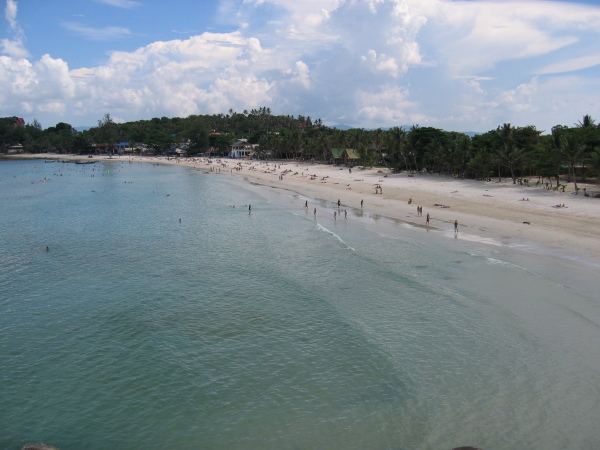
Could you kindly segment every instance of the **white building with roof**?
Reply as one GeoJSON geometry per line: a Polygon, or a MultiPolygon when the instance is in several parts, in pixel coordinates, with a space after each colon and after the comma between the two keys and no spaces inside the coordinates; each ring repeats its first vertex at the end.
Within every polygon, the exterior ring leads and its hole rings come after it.
{"type": "Polygon", "coordinates": [[[255,150],[258,146],[258,144],[250,144],[247,139],[240,139],[231,145],[231,150],[228,156],[232,158],[246,158],[250,157],[254,154],[255,150]]]}

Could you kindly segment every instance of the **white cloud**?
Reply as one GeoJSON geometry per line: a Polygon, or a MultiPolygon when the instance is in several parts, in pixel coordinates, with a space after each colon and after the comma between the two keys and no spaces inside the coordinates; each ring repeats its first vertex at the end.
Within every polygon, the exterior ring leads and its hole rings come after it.
{"type": "Polygon", "coordinates": [[[96,0],[97,2],[106,4],[112,6],[129,9],[132,8],[136,7],[141,5],[141,3],[136,1],[128,0],[96,0]]]}
{"type": "Polygon", "coordinates": [[[45,54],[40,60],[32,64],[24,59],[15,59],[0,55],[0,78],[4,87],[0,96],[0,109],[5,110],[12,108],[15,103],[21,105],[21,111],[29,113],[37,111],[61,114],[66,110],[66,105],[75,95],[75,85],[68,73],[68,68],[65,62],[59,59],[53,59],[45,54]]]}
{"type": "Polygon", "coordinates": [[[253,74],[252,66],[261,55],[260,41],[253,39],[245,39],[238,33],[223,34],[206,33],[186,40],[177,40],[165,42],[155,42],[132,53],[122,52],[113,53],[108,63],[101,67],[73,70],[70,75],[77,81],[81,95],[89,95],[89,101],[78,104],[79,112],[83,114],[92,111],[98,101],[106,108],[112,108],[119,113],[128,111],[139,116],[158,115],[185,116],[202,112],[223,112],[235,105],[246,107],[269,103],[269,83],[253,74]]]}
{"type": "Polygon", "coordinates": [[[514,122],[523,125],[531,124],[533,116],[540,126],[538,128],[549,132],[552,126],[561,124],[570,126],[580,117],[588,113],[592,114],[600,108],[600,92],[597,88],[598,82],[573,75],[568,76],[554,77],[547,79],[536,77],[512,90],[503,93],[499,96],[500,106],[506,116],[514,117],[514,122]],[[557,117],[564,117],[569,119],[556,120],[557,117]]]}
{"type": "MultiPolygon", "coordinates": [[[[83,118],[100,117],[105,111],[129,121],[157,116],[183,116],[269,106],[276,113],[309,115],[332,124],[343,122],[356,126],[383,127],[416,123],[447,128],[486,130],[505,122],[524,125],[539,120],[539,126],[546,128],[568,113],[574,117],[569,124],[598,104],[598,80],[594,75],[558,78],[556,74],[600,65],[596,44],[600,28],[600,8],[570,3],[525,1],[512,2],[425,0],[246,0],[240,3],[224,1],[221,5],[238,24],[237,31],[226,33],[204,33],[188,39],[152,42],[132,52],[114,51],[102,66],[69,68],[65,61],[46,55],[36,62],[29,62],[18,40],[3,42],[6,55],[0,59],[0,113],[50,116],[76,114],[83,118]]],[[[93,28],[70,22],[63,26],[91,40],[112,39],[133,35],[129,29],[115,27],[93,28]]],[[[6,19],[16,26],[16,1],[7,0],[6,19]]],[[[137,2],[111,1],[112,6],[133,7],[137,2]]]]}
{"type": "Polygon", "coordinates": [[[29,52],[24,48],[23,44],[20,40],[0,39],[0,45],[2,49],[2,53],[7,54],[13,56],[17,58],[25,58],[29,56],[29,52]]]}
{"type": "Polygon", "coordinates": [[[548,65],[536,71],[539,74],[553,74],[577,71],[583,69],[585,69],[600,65],[600,54],[594,54],[560,61],[560,62],[548,65]]]}
{"type": "Polygon", "coordinates": [[[578,42],[582,39],[578,36],[582,30],[597,33],[600,28],[600,9],[592,6],[555,2],[539,2],[530,0],[518,2],[511,1],[495,2],[488,1],[474,2],[440,2],[440,7],[435,17],[436,30],[432,30],[439,45],[437,49],[440,56],[455,74],[466,74],[490,69],[502,61],[544,56],[578,42]]]}
{"type": "Polygon", "coordinates": [[[422,123],[426,120],[426,116],[415,112],[415,107],[418,105],[408,99],[409,95],[408,90],[396,86],[391,85],[387,86],[379,86],[376,92],[370,91],[359,91],[357,94],[357,102],[359,106],[358,116],[365,127],[377,127],[377,124],[386,123],[390,124],[394,123],[400,125],[418,123],[422,123]]]}
{"type": "Polygon", "coordinates": [[[327,25],[336,34],[338,42],[349,52],[349,56],[357,58],[363,57],[364,61],[374,62],[374,58],[381,58],[374,64],[379,70],[385,69],[394,77],[406,72],[410,67],[421,65],[421,56],[417,36],[422,27],[427,23],[427,16],[421,12],[417,2],[410,0],[396,0],[394,1],[367,1],[345,2],[335,11],[330,13],[327,25]]]}
{"type": "Polygon", "coordinates": [[[29,53],[24,46],[25,36],[17,20],[17,11],[18,9],[16,0],[7,0],[5,10],[5,18],[9,23],[10,31],[13,35],[13,39],[4,38],[0,40],[0,45],[3,53],[10,55],[17,58],[25,58],[29,56],[29,53]]]}
{"type": "Polygon", "coordinates": [[[130,30],[126,28],[112,26],[101,28],[88,27],[74,22],[67,22],[62,24],[63,27],[80,35],[87,39],[94,41],[106,41],[126,37],[132,34],[130,30]]]}
{"type": "Polygon", "coordinates": [[[5,17],[8,22],[9,20],[10,27],[14,29],[18,27],[18,23],[16,22],[17,12],[17,3],[13,0],[7,0],[6,6],[5,9],[5,17]]]}

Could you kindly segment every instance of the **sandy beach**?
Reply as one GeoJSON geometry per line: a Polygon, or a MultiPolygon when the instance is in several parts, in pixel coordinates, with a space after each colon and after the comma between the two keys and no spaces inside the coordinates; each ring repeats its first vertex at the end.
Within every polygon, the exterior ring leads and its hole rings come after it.
{"type": "MultiPolygon", "coordinates": [[[[484,181],[457,179],[447,175],[433,174],[393,174],[388,169],[355,167],[350,171],[348,167],[322,164],[286,161],[272,161],[268,162],[225,159],[148,157],[128,156],[113,157],[99,156],[92,160],[128,161],[183,165],[202,170],[205,174],[242,177],[249,182],[294,193],[307,198],[311,210],[316,206],[309,199],[320,199],[332,202],[325,210],[319,202],[319,219],[332,218],[340,200],[340,219],[344,209],[361,208],[361,201],[363,211],[403,221],[454,238],[454,220],[458,221],[458,239],[476,240],[490,244],[546,253],[550,256],[600,266],[600,233],[597,228],[600,217],[600,198],[594,198],[600,187],[589,184],[578,184],[581,189],[586,188],[590,196],[586,198],[581,191],[575,196],[572,183],[562,192],[536,187],[537,177],[530,180],[530,187],[514,184],[511,179],[484,181]],[[430,214],[430,226],[426,227],[426,215],[430,214]],[[417,214],[417,206],[422,207],[422,215],[417,214]]],[[[70,155],[19,155],[18,158],[47,159],[54,158],[79,159],[70,155]]],[[[303,209],[305,199],[301,199],[298,206],[303,209]]],[[[78,157],[89,162],[89,157],[78,157]]]]}

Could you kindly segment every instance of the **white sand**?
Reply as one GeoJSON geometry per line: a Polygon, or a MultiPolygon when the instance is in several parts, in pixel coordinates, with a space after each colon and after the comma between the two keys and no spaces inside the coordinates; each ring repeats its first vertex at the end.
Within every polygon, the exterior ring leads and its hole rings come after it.
{"type": "MultiPolygon", "coordinates": [[[[428,212],[431,216],[430,227],[446,232],[449,237],[453,237],[453,224],[456,219],[459,223],[458,239],[470,239],[518,248],[531,247],[544,248],[550,254],[583,261],[600,266],[600,233],[598,226],[600,215],[600,198],[592,198],[600,190],[600,186],[580,184],[580,188],[586,187],[592,196],[574,195],[572,182],[564,193],[535,187],[536,178],[531,178],[530,187],[514,185],[509,177],[499,183],[496,179],[489,182],[455,179],[450,176],[435,174],[392,174],[386,169],[363,169],[355,167],[350,174],[347,167],[286,161],[269,163],[226,159],[212,160],[201,158],[170,160],[166,158],[121,156],[112,160],[168,163],[190,166],[213,174],[241,176],[267,186],[287,189],[309,198],[325,199],[332,202],[330,213],[333,217],[334,203],[339,199],[343,208],[360,208],[362,199],[365,211],[423,226],[428,212]],[[382,187],[383,194],[375,194],[375,184],[382,187]],[[417,215],[417,205],[424,207],[422,217],[417,215]],[[558,204],[564,204],[566,208],[553,208],[558,204]],[[436,207],[435,204],[445,205],[449,208],[436,207]],[[524,197],[530,201],[521,201],[524,197]]],[[[48,158],[52,155],[31,155],[41,159],[48,158]]],[[[301,199],[298,206],[302,208],[305,202],[301,199]]],[[[59,157],[73,159],[72,155],[59,157]]]]}

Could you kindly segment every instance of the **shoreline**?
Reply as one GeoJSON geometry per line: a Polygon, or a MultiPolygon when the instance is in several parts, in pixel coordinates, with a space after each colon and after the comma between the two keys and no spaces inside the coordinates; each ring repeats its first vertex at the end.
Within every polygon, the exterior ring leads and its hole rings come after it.
{"type": "MultiPolygon", "coordinates": [[[[429,229],[454,237],[453,223],[458,220],[458,238],[561,258],[576,263],[587,263],[600,268],[600,233],[597,228],[600,217],[600,199],[574,194],[571,182],[564,193],[536,187],[533,179],[530,187],[513,184],[511,179],[484,181],[458,179],[443,174],[392,174],[390,170],[381,168],[363,169],[356,167],[350,172],[348,167],[292,161],[264,161],[196,158],[175,158],[128,156],[97,156],[93,157],[51,154],[10,155],[4,160],[25,159],[64,159],[85,161],[144,162],[179,165],[202,170],[208,174],[235,176],[265,187],[284,189],[306,197],[323,200],[332,204],[326,209],[332,220],[339,199],[340,209],[353,208],[397,220],[426,229],[426,214],[431,216],[429,229]],[[422,207],[422,216],[417,214],[417,205],[422,207]],[[381,193],[376,193],[375,186],[381,186],[381,193]],[[565,204],[564,208],[554,207],[565,204]]],[[[600,187],[579,182],[580,187],[586,187],[591,191],[598,191],[600,187]]],[[[305,207],[303,200],[299,207],[305,207]]]]}

